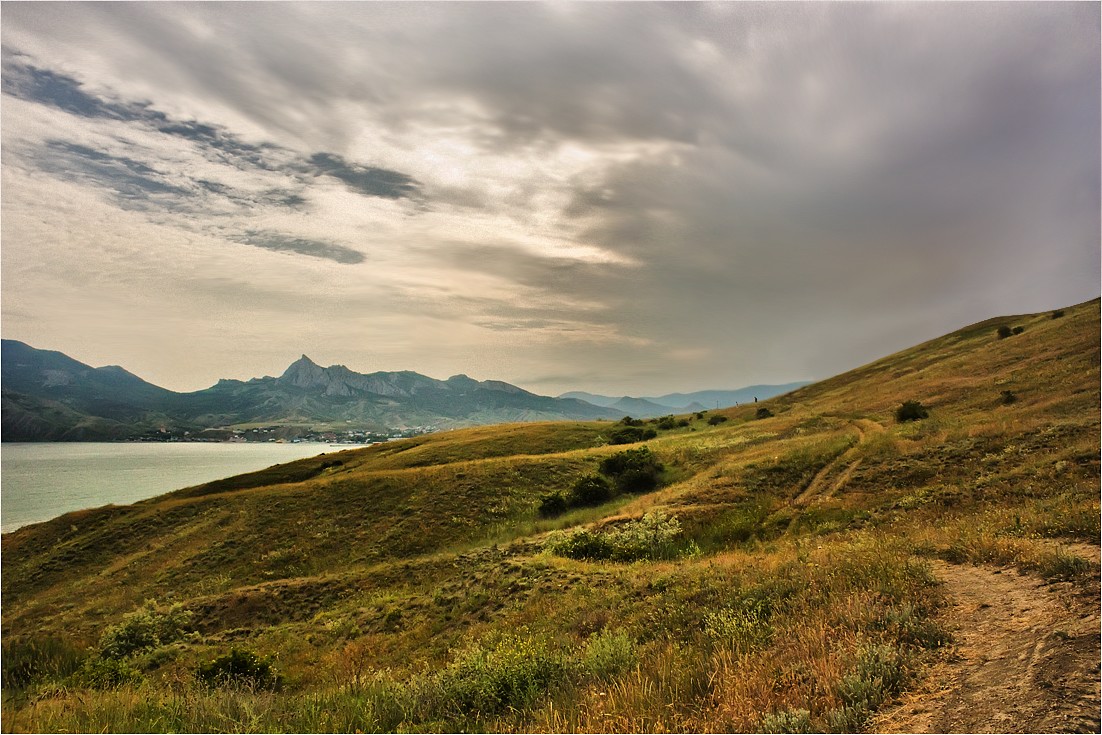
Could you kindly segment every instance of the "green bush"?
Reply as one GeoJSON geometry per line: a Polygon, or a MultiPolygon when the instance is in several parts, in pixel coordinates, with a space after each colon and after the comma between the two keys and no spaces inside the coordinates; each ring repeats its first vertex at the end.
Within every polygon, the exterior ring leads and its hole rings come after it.
{"type": "Polygon", "coordinates": [[[627,522],[607,531],[597,532],[585,529],[553,534],[546,543],[546,548],[553,554],[577,559],[604,560],[627,562],[648,559],[670,559],[695,550],[692,544],[687,546],[681,543],[681,526],[679,520],[660,511],[652,511],[638,521],[627,522]]]}
{"type": "Polygon", "coordinates": [[[191,631],[190,622],[192,614],[177,603],[166,609],[158,608],[154,600],[147,600],[143,607],[125,616],[119,624],[108,628],[101,637],[98,646],[100,656],[109,659],[121,659],[183,639],[191,631]]]}
{"type": "Polygon", "coordinates": [[[607,501],[612,497],[612,488],[607,480],[599,475],[589,475],[580,479],[574,486],[571,497],[572,504],[586,506],[598,505],[607,501]]]}
{"type": "Polygon", "coordinates": [[[632,668],[638,662],[638,655],[634,644],[628,635],[621,630],[616,632],[606,629],[589,637],[581,659],[582,668],[590,675],[604,681],[610,680],[632,668]]]}
{"type": "Polygon", "coordinates": [[[1051,317],[1053,319],[1057,319],[1065,316],[1065,312],[1062,310],[1056,310],[1052,312],[1051,317]]]}
{"type": "Polygon", "coordinates": [[[728,417],[722,415],[713,415],[709,418],[707,423],[712,426],[718,425],[727,421],[728,421],[728,417]]]}
{"type": "Polygon", "coordinates": [[[638,449],[619,452],[603,460],[599,466],[599,471],[611,478],[617,490],[621,492],[634,493],[647,492],[655,489],[658,485],[661,473],[665,468],[649,448],[642,447],[638,449]]]}
{"type": "Polygon", "coordinates": [[[628,427],[611,433],[608,444],[617,445],[634,443],[657,437],[657,433],[653,428],[643,429],[636,427],[628,427]]]}
{"type": "Polygon", "coordinates": [[[228,655],[221,656],[205,664],[200,665],[196,673],[199,680],[210,687],[247,688],[256,690],[261,689],[279,689],[283,678],[276,672],[270,659],[261,657],[254,653],[233,648],[228,655]]]}
{"type": "Polygon", "coordinates": [[[631,427],[642,427],[645,422],[640,419],[635,419],[630,416],[624,416],[618,423],[624,426],[631,427]]]}
{"type": "Polygon", "coordinates": [[[827,718],[832,730],[839,732],[850,732],[860,729],[873,711],[901,690],[906,678],[906,660],[901,651],[886,645],[868,645],[858,650],[858,658],[854,670],[842,678],[836,688],[836,693],[844,704],[843,708],[829,713],[827,718]]]}
{"type": "Polygon", "coordinates": [[[774,415],[768,408],[764,407],[760,407],[756,410],[755,417],[757,419],[764,419],[773,417],[774,415]]]}
{"type": "Polygon", "coordinates": [[[546,543],[545,548],[555,555],[577,559],[606,559],[611,558],[613,552],[607,536],[584,528],[568,532],[556,532],[549,537],[546,543]]]}
{"type": "Polygon", "coordinates": [[[1008,390],[1004,390],[1001,394],[1001,403],[1004,405],[1009,405],[1014,403],[1017,401],[1017,397],[1012,391],[1008,390]]]}
{"type": "Polygon", "coordinates": [[[557,491],[542,497],[539,509],[539,514],[543,517],[553,517],[561,514],[566,511],[569,506],[568,502],[561,492],[557,491]]]}
{"type": "Polygon", "coordinates": [[[661,430],[671,430],[677,427],[677,423],[672,415],[660,418],[657,422],[657,428],[661,430]]]}
{"type": "Polygon", "coordinates": [[[84,686],[97,689],[112,689],[128,684],[134,684],[141,681],[142,675],[128,660],[116,658],[94,657],[87,659],[75,675],[76,681],[84,686]]]}
{"type": "Polygon", "coordinates": [[[444,709],[456,715],[482,717],[529,708],[548,689],[566,679],[568,667],[562,655],[552,650],[545,642],[521,635],[506,634],[498,638],[488,640],[463,650],[438,676],[436,683],[444,709]]]}
{"type": "Polygon", "coordinates": [[[809,709],[788,709],[773,712],[765,715],[760,721],[758,730],[763,733],[811,733],[816,731],[811,722],[809,709]]]}
{"type": "Polygon", "coordinates": [[[900,423],[928,418],[929,414],[928,409],[919,402],[913,400],[909,400],[902,403],[895,413],[896,422],[900,423]]]}
{"type": "Polygon", "coordinates": [[[997,329],[997,335],[998,339],[1004,339],[1010,337],[1013,333],[1010,327],[1006,325],[1000,325],[997,329]]]}
{"type": "Polygon", "coordinates": [[[1017,335],[1022,334],[1024,331],[1024,327],[1020,326],[1016,326],[1012,328],[1012,334],[1017,335]]]}

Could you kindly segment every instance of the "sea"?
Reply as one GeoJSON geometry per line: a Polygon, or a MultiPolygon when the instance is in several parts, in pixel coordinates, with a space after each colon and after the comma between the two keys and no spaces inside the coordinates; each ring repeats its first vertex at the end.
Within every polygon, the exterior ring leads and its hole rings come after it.
{"type": "Polygon", "coordinates": [[[67,442],[63,443],[0,443],[0,530],[6,533],[28,524],[49,520],[67,512],[113,504],[128,504],[174,490],[324,453],[354,448],[359,445],[331,445],[319,443],[286,443],[122,442],[116,443],[67,442]]]}

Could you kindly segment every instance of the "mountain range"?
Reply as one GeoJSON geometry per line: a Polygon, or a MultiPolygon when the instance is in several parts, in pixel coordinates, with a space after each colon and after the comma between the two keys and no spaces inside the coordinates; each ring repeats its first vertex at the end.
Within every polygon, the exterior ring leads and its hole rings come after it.
{"type": "MultiPolygon", "coordinates": [[[[40,350],[15,340],[2,340],[0,367],[3,441],[85,441],[130,439],[151,436],[207,435],[212,438],[225,437],[224,428],[250,424],[289,427],[281,436],[294,436],[296,431],[346,429],[373,430],[422,426],[443,428],[508,422],[613,419],[628,414],[645,417],[670,413],[673,407],[625,397],[600,406],[571,394],[558,397],[541,396],[497,380],[478,381],[461,374],[440,381],[411,371],[358,373],[341,364],[322,368],[304,354],[278,377],[262,377],[245,381],[223,379],[210,388],[184,394],[158,387],[117,366],[94,368],[57,351],[40,350]]],[[[692,393],[683,411],[700,410],[706,406],[692,403],[692,393]]],[[[751,389],[707,392],[740,395],[751,389]]],[[[765,390],[756,395],[776,395],[765,390]]]]}
{"type": "Polygon", "coordinates": [[[707,390],[688,393],[671,393],[656,397],[614,397],[579,391],[565,392],[558,397],[579,399],[594,405],[613,409],[622,414],[645,418],[675,413],[685,413],[730,407],[757,400],[763,400],[792,391],[810,384],[809,380],[777,385],[755,385],[735,390],[707,390]]]}

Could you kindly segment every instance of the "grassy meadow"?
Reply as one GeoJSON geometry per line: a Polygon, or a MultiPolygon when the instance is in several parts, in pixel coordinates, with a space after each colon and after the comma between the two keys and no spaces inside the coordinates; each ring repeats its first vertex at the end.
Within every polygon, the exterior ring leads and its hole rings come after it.
{"type": "Polygon", "coordinates": [[[854,732],[947,653],[946,596],[931,562],[1004,564],[1097,597],[1099,567],[1066,544],[1099,541],[1100,326],[1097,300],[1061,311],[989,320],[769,401],[643,424],[657,435],[639,443],[609,444],[622,425],[613,422],[520,424],[459,430],[320,456],[135,503],[72,513],[3,536],[3,730],[11,732],[317,731],[854,732]],[[895,411],[907,400],[920,401],[928,417],[899,423],[895,411]],[[1022,328],[1001,338],[999,326],[1022,328]]]}

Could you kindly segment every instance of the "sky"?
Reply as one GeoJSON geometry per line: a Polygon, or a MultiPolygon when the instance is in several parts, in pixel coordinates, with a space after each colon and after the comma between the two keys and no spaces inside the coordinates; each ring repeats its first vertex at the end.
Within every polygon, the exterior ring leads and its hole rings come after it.
{"type": "Polygon", "coordinates": [[[504,380],[548,396],[571,390],[643,395],[825,378],[988,317],[1055,309],[1100,294],[1100,7],[1098,3],[278,3],[4,3],[0,9],[3,64],[0,110],[0,292],[3,335],[98,366],[115,363],[167,389],[198,390],[223,379],[277,375],[303,353],[319,364],[504,380]]]}

